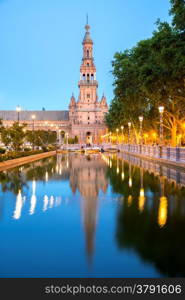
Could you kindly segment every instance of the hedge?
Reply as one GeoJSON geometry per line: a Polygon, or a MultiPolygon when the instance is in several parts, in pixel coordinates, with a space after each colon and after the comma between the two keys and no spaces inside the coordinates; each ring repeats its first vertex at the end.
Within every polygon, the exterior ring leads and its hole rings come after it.
{"type": "Polygon", "coordinates": [[[36,150],[32,151],[18,152],[14,151],[8,152],[5,154],[0,154],[0,162],[2,162],[8,160],[24,157],[32,155],[37,154],[43,153],[43,150],[36,150]]]}

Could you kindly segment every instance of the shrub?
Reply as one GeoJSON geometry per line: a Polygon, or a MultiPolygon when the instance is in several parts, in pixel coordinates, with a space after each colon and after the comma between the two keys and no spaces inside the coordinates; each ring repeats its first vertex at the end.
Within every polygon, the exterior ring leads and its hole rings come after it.
{"type": "Polygon", "coordinates": [[[31,151],[18,152],[14,151],[8,152],[5,154],[0,155],[0,162],[13,159],[29,156],[31,155],[43,153],[43,151],[41,150],[33,150],[31,151]]]}
{"type": "Polygon", "coordinates": [[[4,154],[6,151],[6,149],[2,148],[0,148],[0,154],[4,154]]]}
{"type": "Polygon", "coordinates": [[[50,145],[49,145],[47,149],[49,150],[47,151],[52,151],[56,149],[56,146],[50,145]]]}
{"type": "Polygon", "coordinates": [[[31,151],[30,148],[24,148],[23,150],[26,152],[31,151]]]}
{"type": "Polygon", "coordinates": [[[42,146],[42,150],[43,152],[47,152],[48,150],[46,146],[42,146]]]}

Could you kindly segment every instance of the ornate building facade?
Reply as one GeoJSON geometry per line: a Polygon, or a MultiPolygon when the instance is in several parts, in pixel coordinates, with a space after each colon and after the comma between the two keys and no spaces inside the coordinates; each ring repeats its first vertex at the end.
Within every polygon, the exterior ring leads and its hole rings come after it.
{"type": "Polygon", "coordinates": [[[48,111],[44,110],[40,111],[0,111],[0,118],[5,126],[10,126],[17,120],[21,123],[25,123],[28,125],[28,129],[32,129],[33,121],[35,130],[48,130],[57,131],[60,137],[61,132],[67,134],[68,137],[73,137],[77,136],[80,143],[86,143],[91,144],[100,142],[100,137],[106,133],[105,116],[108,110],[106,98],[104,94],[99,102],[97,92],[98,86],[98,82],[96,78],[96,68],[93,55],[93,42],[90,35],[90,26],[86,23],[85,30],[85,35],[82,43],[83,47],[83,53],[82,62],[80,68],[80,79],[78,83],[79,91],[79,95],[77,101],[73,94],[71,98],[68,111],[48,111]]]}

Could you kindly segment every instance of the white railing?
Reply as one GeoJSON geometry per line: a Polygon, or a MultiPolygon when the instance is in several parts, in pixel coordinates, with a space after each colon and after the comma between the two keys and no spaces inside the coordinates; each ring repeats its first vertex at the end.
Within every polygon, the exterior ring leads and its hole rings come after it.
{"type": "Polygon", "coordinates": [[[158,158],[167,160],[172,161],[185,163],[185,147],[171,147],[161,146],[141,145],[125,144],[116,145],[118,146],[116,147],[121,151],[138,154],[154,158],[158,158]]]}

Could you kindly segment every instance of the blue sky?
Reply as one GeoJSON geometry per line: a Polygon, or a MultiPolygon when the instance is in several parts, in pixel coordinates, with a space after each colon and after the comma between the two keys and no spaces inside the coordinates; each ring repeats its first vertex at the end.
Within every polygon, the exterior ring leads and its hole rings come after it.
{"type": "Polygon", "coordinates": [[[113,96],[113,89],[112,85],[113,79],[111,73],[111,61],[116,51],[122,51],[132,47],[140,40],[150,37],[155,27],[155,23],[158,18],[169,21],[168,11],[170,7],[168,0],[66,0],[0,0],[0,110],[5,109],[14,109],[18,104],[24,109],[42,109],[43,106],[48,110],[58,110],[67,109],[70,97],[72,92],[78,97],[78,89],[77,85],[79,78],[79,71],[82,55],[82,41],[84,34],[84,28],[87,12],[89,16],[89,23],[91,27],[91,33],[94,43],[94,54],[97,71],[97,78],[99,82],[99,87],[98,94],[100,98],[103,92],[106,94],[109,103],[113,96]]]}

